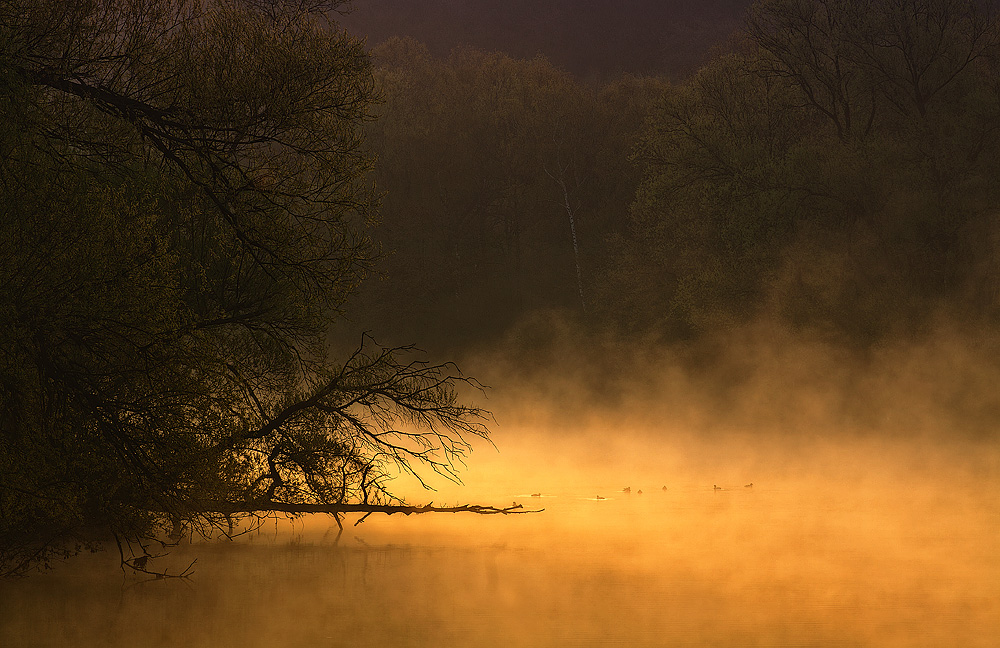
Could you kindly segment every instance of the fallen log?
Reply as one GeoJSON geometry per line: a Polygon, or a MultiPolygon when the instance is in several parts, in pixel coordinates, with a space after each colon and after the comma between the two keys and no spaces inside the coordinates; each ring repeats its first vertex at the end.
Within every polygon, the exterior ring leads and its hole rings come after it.
{"type": "Polygon", "coordinates": [[[337,515],[349,513],[363,513],[367,515],[378,513],[390,515],[398,513],[405,515],[431,513],[471,513],[483,515],[500,515],[538,513],[545,509],[527,510],[520,504],[514,503],[510,506],[500,507],[470,504],[454,506],[435,506],[431,503],[424,505],[385,505],[338,503],[329,504],[277,502],[273,501],[232,502],[203,500],[196,503],[195,510],[200,513],[216,513],[227,515],[242,513],[248,514],[263,513],[316,514],[314,513],[337,515]]]}

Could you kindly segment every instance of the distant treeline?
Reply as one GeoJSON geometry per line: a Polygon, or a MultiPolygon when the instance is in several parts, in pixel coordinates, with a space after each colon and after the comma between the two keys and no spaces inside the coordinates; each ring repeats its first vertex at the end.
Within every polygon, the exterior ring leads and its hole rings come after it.
{"type": "Polygon", "coordinates": [[[624,76],[604,83],[583,82],[539,57],[526,60],[461,47],[442,59],[414,40],[391,39],[373,51],[376,77],[384,99],[378,120],[370,127],[378,188],[385,192],[378,237],[388,254],[355,310],[355,321],[375,324],[388,335],[455,347],[492,339],[528,312],[561,308],[587,325],[665,341],[687,340],[766,317],[862,348],[894,335],[914,332],[943,316],[986,325],[996,321],[999,278],[996,220],[1000,100],[998,27],[990,10],[971,0],[880,1],[876,3],[769,0],[755,4],[741,37],[684,83],[670,84],[665,78],[624,76]]]}
{"type": "Polygon", "coordinates": [[[515,58],[532,58],[539,54],[580,78],[606,80],[620,74],[664,74],[676,80],[692,73],[710,57],[712,50],[738,27],[752,0],[523,0],[515,3],[509,0],[354,0],[351,12],[340,20],[350,32],[366,38],[375,47],[394,37],[409,37],[424,43],[433,55],[444,58],[457,45],[492,51],[501,51],[515,58]]]}

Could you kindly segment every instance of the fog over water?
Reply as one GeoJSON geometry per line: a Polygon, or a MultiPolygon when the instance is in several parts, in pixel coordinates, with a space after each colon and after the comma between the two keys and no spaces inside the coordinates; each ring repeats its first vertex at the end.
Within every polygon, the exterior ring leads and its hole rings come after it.
{"type": "Polygon", "coordinates": [[[270,525],[236,540],[187,543],[159,561],[174,574],[197,558],[192,579],[144,582],[121,573],[114,554],[88,555],[42,575],[0,585],[0,637],[4,646],[939,646],[992,646],[1000,632],[1000,560],[995,549],[1000,525],[1000,451],[983,415],[960,401],[956,380],[980,408],[989,403],[989,369],[975,369],[971,359],[988,343],[942,339],[886,349],[868,368],[828,365],[830,350],[773,334],[771,346],[758,340],[742,381],[712,393],[690,372],[666,366],[658,373],[649,369],[671,355],[665,351],[625,362],[636,374],[622,384],[622,373],[606,368],[595,373],[599,342],[573,368],[517,373],[497,355],[472,357],[467,364],[493,386],[488,398],[497,416],[496,450],[481,443],[471,455],[463,486],[437,480],[432,494],[401,481],[399,487],[412,502],[518,504],[543,512],[513,516],[431,515],[350,518],[339,541],[332,520],[321,516],[270,525]],[[846,409],[845,387],[851,381],[864,411],[846,409]],[[586,391],[603,380],[604,402],[586,391]],[[944,375],[949,363],[964,372],[944,375]]]}
{"type": "Polygon", "coordinates": [[[640,0],[624,3],[571,0],[366,0],[340,22],[348,0],[16,1],[0,4],[0,577],[1,648],[80,648],[853,646],[990,648],[1000,645],[1000,131],[1000,15],[988,1],[640,0]],[[354,515],[277,518],[226,535],[228,516],[275,510],[404,508],[398,502],[505,514],[354,515]],[[110,538],[101,551],[47,564],[95,537],[110,538]]]}

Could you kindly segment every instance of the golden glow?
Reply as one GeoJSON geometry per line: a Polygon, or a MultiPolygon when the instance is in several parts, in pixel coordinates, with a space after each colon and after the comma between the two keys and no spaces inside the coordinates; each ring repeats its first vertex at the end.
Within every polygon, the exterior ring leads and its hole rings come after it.
{"type": "Polygon", "coordinates": [[[753,341],[759,372],[730,393],[728,412],[712,408],[720,399],[658,356],[636,366],[636,384],[602,406],[574,388],[579,373],[539,383],[486,375],[485,382],[505,386],[490,397],[499,422],[495,437],[500,452],[482,443],[470,458],[464,486],[437,479],[433,493],[400,479],[401,493],[414,503],[507,505],[515,501],[545,512],[518,516],[431,515],[370,517],[359,527],[348,517],[339,545],[331,519],[316,517],[269,526],[236,542],[204,542],[177,548],[168,559],[178,570],[197,557],[193,582],[123,582],[114,556],[96,555],[17,583],[0,583],[0,644],[48,646],[525,646],[957,646],[992,647],[1000,631],[1000,450],[992,435],[952,427],[955,398],[989,404],[994,375],[970,371],[975,353],[970,345],[936,343],[919,349],[882,350],[878,371],[860,374],[818,346],[797,345],[774,335],[774,345],[753,341]],[[845,426],[845,394],[881,395],[863,400],[868,411],[852,414],[856,427],[845,426]],[[964,364],[962,381],[947,366],[964,364]]]}
{"type": "Polygon", "coordinates": [[[4,587],[0,636],[37,639],[40,626],[53,634],[31,645],[64,645],[71,635],[102,637],[102,645],[135,645],[154,633],[168,645],[334,645],[349,634],[354,645],[479,646],[605,645],[611,639],[630,646],[731,645],[989,646],[1000,633],[1000,594],[998,452],[987,445],[941,448],[933,455],[901,443],[858,441],[799,448],[794,462],[776,445],[727,443],[728,450],[650,442],[609,444],[607,452],[595,455],[590,435],[574,441],[524,429],[505,453],[482,453],[467,486],[443,489],[428,497],[438,502],[477,501],[545,507],[545,513],[508,517],[445,515],[371,517],[359,527],[348,526],[338,546],[330,520],[319,517],[265,529],[237,543],[203,543],[184,547],[170,558],[180,565],[195,555],[199,559],[193,583],[152,583],[123,589],[111,561],[96,556],[88,567],[82,563],[4,587]],[[71,623],[46,622],[53,605],[82,616],[71,623]]]}

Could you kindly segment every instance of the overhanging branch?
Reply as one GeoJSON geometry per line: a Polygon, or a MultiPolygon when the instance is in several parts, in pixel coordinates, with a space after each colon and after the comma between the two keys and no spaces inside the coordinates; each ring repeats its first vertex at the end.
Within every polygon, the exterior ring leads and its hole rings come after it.
{"type": "Polygon", "coordinates": [[[421,506],[405,505],[350,504],[346,503],[328,504],[292,503],[268,501],[258,502],[231,502],[205,500],[197,502],[197,513],[215,513],[229,515],[237,513],[253,514],[264,513],[277,513],[300,514],[314,513],[335,515],[347,513],[363,513],[367,514],[382,513],[389,515],[400,513],[405,515],[429,513],[473,513],[483,515],[504,515],[542,512],[545,509],[527,510],[520,504],[514,503],[510,506],[502,507],[468,504],[448,507],[429,504],[421,506]]]}

